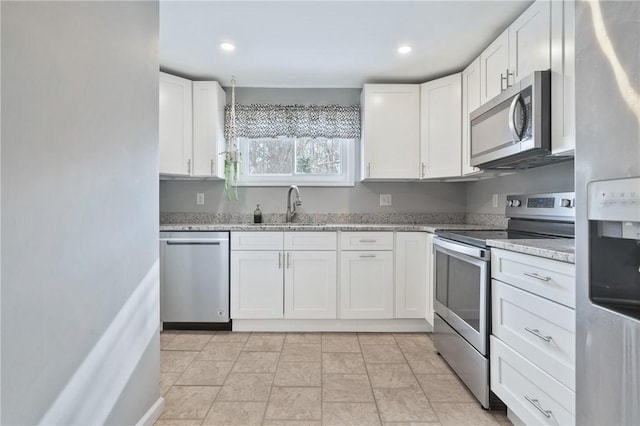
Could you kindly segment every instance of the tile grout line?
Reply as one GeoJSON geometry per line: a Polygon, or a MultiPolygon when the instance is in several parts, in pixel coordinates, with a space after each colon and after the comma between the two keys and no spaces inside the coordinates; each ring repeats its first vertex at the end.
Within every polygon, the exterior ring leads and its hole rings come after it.
{"type": "Polygon", "coordinates": [[[262,416],[261,425],[263,425],[266,421],[266,415],[269,405],[274,386],[275,377],[279,368],[282,355],[282,352],[284,348],[284,342],[286,341],[286,337],[287,333],[284,333],[284,337],[283,339],[282,346],[278,354],[278,360],[276,364],[276,368],[273,373],[273,379],[270,386],[269,393],[262,416]]]}
{"type": "MultiPolygon", "coordinates": [[[[245,342],[243,342],[243,345],[240,351],[236,357],[220,388],[220,389],[214,398],[200,424],[203,425],[219,396],[222,391],[222,389],[232,371],[244,348],[251,334],[249,336],[245,342]]],[[[218,343],[225,343],[224,341],[218,343]]],[[[232,343],[231,341],[226,343],[232,343]]],[[[214,335],[216,334],[218,333],[214,333],[214,335]]],[[[213,335],[212,338],[213,341],[213,335]]]]}
{"type": "Polygon", "coordinates": [[[367,377],[370,387],[375,407],[376,407],[376,412],[378,416],[378,420],[380,421],[380,425],[384,425],[383,424],[381,413],[378,404],[374,389],[373,388],[371,379],[367,363],[364,357],[364,353],[362,350],[362,345],[359,338],[359,334],[356,332],[356,337],[365,368],[366,374],[367,372],[367,377]]]}
{"type": "MultiPolygon", "coordinates": [[[[406,357],[405,353],[401,346],[398,344],[401,352],[415,379],[418,384],[419,388],[424,395],[431,409],[435,415],[438,423],[442,424],[440,417],[434,407],[431,401],[424,390],[422,385],[416,375],[413,368],[406,357]]],[[[397,342],[395,334],[393,337],[397,344],[397,342]]],[[[426,336],[430,341],[430,337],[426,336]]]]}

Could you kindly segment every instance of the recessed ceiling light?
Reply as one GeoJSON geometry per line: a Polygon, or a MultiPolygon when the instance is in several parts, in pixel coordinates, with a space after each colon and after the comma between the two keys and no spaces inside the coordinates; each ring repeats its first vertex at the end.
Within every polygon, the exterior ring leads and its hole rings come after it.
{"type": "Polygon", "coordinates": [[[227,51],[231,51],[235,50],[235,45],[229,42],[223,42],[221,43],[220,44],[220,48],[223,50],[227,51]]]}
{"type": "Polygon", "coordinates": [[[407,54],[411,52],[412,51],[412,47],[408,45],[403,45],[398,48],[398,53],[403,54],[407,54]]]}

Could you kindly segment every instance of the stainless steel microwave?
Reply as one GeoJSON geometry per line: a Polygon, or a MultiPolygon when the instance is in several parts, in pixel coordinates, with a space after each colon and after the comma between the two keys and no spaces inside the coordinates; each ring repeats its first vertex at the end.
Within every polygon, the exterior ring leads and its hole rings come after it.
{"type": "Polygon", "coordinates": [[[569,159],[570,157],[551,157],[551,91],[550,70],[536,72],[521,80],[470,114],[470,161],[472,166],[490,170],[524,169],[569,159]]]}

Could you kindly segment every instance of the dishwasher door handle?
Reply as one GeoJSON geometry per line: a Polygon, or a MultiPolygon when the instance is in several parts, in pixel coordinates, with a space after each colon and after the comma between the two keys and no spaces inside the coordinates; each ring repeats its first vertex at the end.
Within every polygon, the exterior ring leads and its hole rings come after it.
{"type": "Polygon", "coordinates": [[[165,240],[168,246],[169,245],[220,245],[220,241],[179,241],[165,240]]]}

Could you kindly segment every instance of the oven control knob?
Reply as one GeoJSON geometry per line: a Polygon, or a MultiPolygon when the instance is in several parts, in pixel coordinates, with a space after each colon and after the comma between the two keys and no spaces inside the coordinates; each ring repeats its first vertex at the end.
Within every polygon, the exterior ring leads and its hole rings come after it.
{"type": "Polygon", "coordinates": [[[572,207],[572,200],[568,199],[561,199],[561,206],[564,207],[572,207]]]}
{"type": "Polygon", "coordinates": [[[512,200],[508,200],[506,204],[508,208],[509,207],[512,207],[513,203],[512,200]]]}
{"type": "Polygon", "coordinates": [[[519,200],[512,200],[511,202],[511,206],[516,207],[522,206],[521,205],[521,201],[519,200]]]}

